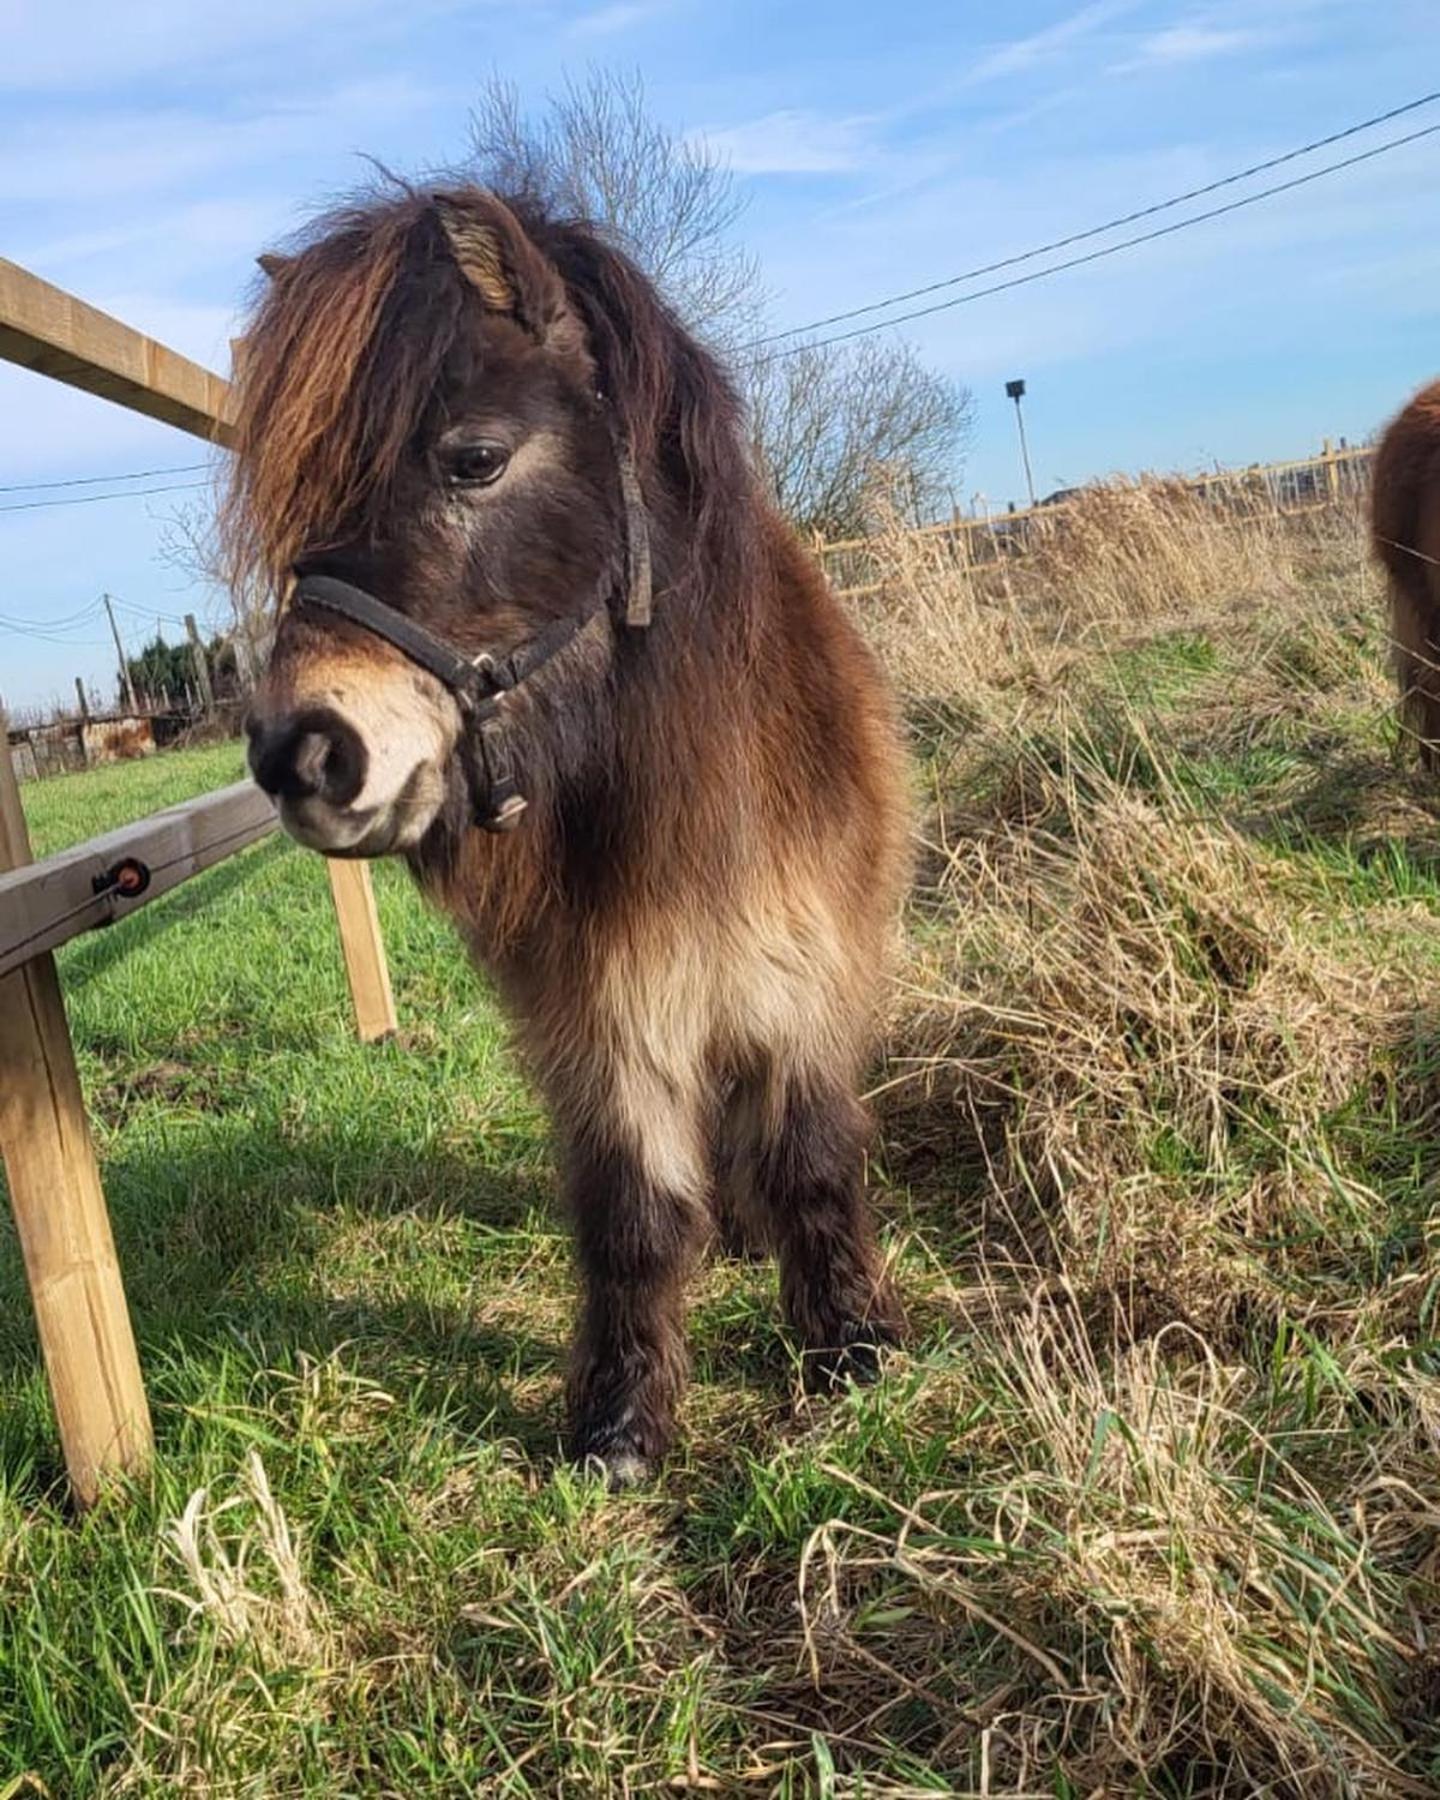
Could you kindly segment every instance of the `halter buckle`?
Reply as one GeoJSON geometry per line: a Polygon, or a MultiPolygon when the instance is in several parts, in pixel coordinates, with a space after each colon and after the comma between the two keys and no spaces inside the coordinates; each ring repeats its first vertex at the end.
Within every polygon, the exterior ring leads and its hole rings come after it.
{"type": "Polygon", "coordinates": [[[490,651],[481,651],[471,659],[471,666],[493,693],[507,692],[517,684],[514,673],[507,661],[498,661],[490,651]]]}
{"type": "Polygon", "coordinates": [[[519,788],[506,731],[493,717],[477,720],[473,730],[473,752],[478,780],[471,780],[472,793],[476,796],[475,824],[492,833],[507,833],[516,829],[528,807],[528,801],[519,788]]]}

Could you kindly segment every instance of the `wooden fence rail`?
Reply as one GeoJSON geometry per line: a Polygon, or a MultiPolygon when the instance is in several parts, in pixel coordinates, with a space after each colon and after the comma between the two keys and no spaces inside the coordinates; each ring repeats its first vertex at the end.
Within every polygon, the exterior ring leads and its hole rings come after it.
{"type": "Polygon", "coordinates": [[[214,443],[229,442],[229,388],[226,380],[8,261],[0,257],[0,357],[92,393],[214,443]]]}
{"type": "Polygon", "coordinates": [[[278,827],[272,801],[251,782],[243,782],[176,805],[0,877],[0,975],[6,975],[43,951],[52,951],[71,938],[124,917],[278,827]],[[138,892],[125,879],[128,870],[143,871],[138,892]]]}
{"type": "MultiPolygon", "coordinates": [[[[207,794],[33,864],[11,756],[0,754],[0,1146],[72,1491],[82,1506],[95,1501],[107,1472],[142,1469],[154,1453],[149,1413],[52,951],[69,938],[120,918],[276,828],[271,803],[248,783],[207,794]]],[[[4,259],[0,259],[0,357],[216,443],[229,442],[231,393],[224,379],[4,259]]],[[[389,1035],[397,1022],[367,864],[331,861],[327,866],[357,1028],[366,1041],[389,1035]]],[[[0,750],[8,742],[0,716],[0,750]]]]}

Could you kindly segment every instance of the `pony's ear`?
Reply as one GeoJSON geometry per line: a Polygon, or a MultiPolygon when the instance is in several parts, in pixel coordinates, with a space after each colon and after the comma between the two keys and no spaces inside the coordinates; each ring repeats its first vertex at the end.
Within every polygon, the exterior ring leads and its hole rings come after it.
{"type": "Polygon", "coordinates": [[[271,252],[263,252],[256,257],[257,264],[264,274],[272,280],[280,278],[290,265],[293,259],[282,254],[271,252]]]}
{"type": "Polygon", "coordinates": [[[437,195],[433,203],[436,216],[454,261],[490,311],[511,316],[537,336],[544,336],[566,313],[565,292],[558,274],[532,243],[517,219],[496,197],[476,190],[473,195],[437,195]]]}

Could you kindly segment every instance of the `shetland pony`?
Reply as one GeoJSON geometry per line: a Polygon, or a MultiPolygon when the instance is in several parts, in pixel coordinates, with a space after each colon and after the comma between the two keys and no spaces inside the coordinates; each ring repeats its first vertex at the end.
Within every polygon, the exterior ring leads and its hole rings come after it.
{"type": "Polygon", "coordinates": [[[392,192],[318,221],[294,255],[261,259],[270,277],[238,359],[236,452],[223,521],[235,568],[292,593],[248,722],[251,768],[294,838],[327,856],[401,856],[495,984],[550,1111],[577,1241],[584,1300],[567,1387],[569,1451],[623,1482],[643,1474],[670,1444],[687,1369],[682,1291],[712,1222],[776,1253],[782,1303],[813,1386],[869,1376],[902,1323],[862,1191],[867,1118],[856,1096],[907,866],[907,775],[891,700],[873,658],[757,482],[732,384],[629,259],[588,225],[554,216],[537,199],[462,188],[392,192]]]}
{"type": "Polygon", "coordinates": [[[1385,430],[1375,454],[1372,475],[1371,520],[1373,546],[1389,577],[1391,629],[1404,721],[1417,738],[1424,763],[1430,769],[1440,768],[1440,381],[1420,391],[1385,430]]]}

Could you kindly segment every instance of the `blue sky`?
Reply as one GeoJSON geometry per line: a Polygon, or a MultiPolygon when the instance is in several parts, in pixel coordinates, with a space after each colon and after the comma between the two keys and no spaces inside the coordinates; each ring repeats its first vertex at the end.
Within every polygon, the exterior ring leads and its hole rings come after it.
{"type": "MultiPolygon", "coordinates": [[[[363,152],[409,173],[456,159],[477,84],[499,73],[531,100],[593,63],[640,70],[656,112],[677,129],[706,135],[731,161],[749,202],[738,233],[758,258],[777,329],[934,280],[1189,188],[1440,86],[1440,5],[1422,0],[1010,0],[1010,4],[647,0],[230,0],[0,1],[0,252],[221,370],[258,250],[364,174],[363,152]]],[[[1024,375],[1035,478],[1042,491],[1115,470],[1196,466],[1302,454],[1326,435],[1365,435],[1440,366],[1440,137],[1168,240],[904,327],[925,356],[975,390],[978,431],[957,491],[999,505],[1023,492],[1005,378],[1024,375]]],[[[74,673],[109,689],[115,659],[94,619],[65,623],[108,588],[135,642],[162,615],[222,616],[223,604],[159,559],[166,516],[201,492],[0,514],[0,693],[14,706],[69,693],[74,673]]],[[[196,463],[197,442],[21,372],[0,367],[0,486],[196,463]]],[[[1440,105],[1357,145],[1440,119],[1440,105]]],[[[61,493],[0,494],[1,506],[61,493]]]]}

